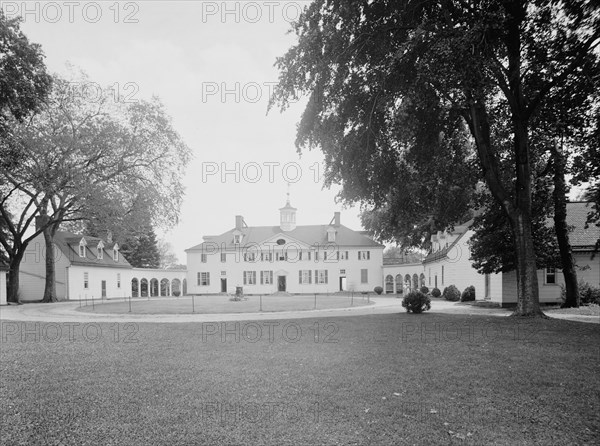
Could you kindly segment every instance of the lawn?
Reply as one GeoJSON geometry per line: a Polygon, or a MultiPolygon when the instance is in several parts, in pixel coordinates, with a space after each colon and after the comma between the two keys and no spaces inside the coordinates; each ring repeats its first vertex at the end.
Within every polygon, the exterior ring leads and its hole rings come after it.
{"type": "Polygon", "coordinates": [[[166,444],[251,445],[303,445],[494,444],[501,445],[598,444],[600,440],[600,326],[560,320],[521,321],[511,318],[441,314],[415,315],[402,313],[338,318],[249,322],[162,324],[87,324],[68,327],[56,324],[3,322],[0,366],[1,444],[93,445],[159,445],[166,444]]]}
{"type": "MultiPolygon", "coordinates": [[[[131,313],[138,314],[191,314],[192,312],[200,314],[229,313],[268,312],[314,310],[316,302],[316,309],[332,309],[366,305],[370,304],[369,298],[358,293],[354,295],[328,295],[316,294],[316,300],[314,295],[297,295],[281,297],[276,295],[254,296],[246,296],[244,301],[231,301],[229,296],[223,295],[210,295],[161,298],[153,298],[149,300],[142,298],[131,299],[131,313]]],[[[129,312],[130,307],[128,300],[111,300],[104,303],[95,302],[94,306],[90,300],[81,302],[82,307],[77,310],[87,312],[124,314],[129,312]]]]}

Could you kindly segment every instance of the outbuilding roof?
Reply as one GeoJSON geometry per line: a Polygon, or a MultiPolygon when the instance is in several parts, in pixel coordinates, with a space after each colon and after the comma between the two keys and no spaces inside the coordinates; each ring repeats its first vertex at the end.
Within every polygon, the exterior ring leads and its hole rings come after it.
{"type": "Polygon", "coordinates": [[[116,243],[103,241],[101,238],[84,235],[78,235],[74,233],[66,231],[57,231],[54,238],[54,243],[73,265],[81,265],[103,267],[125,268],[129,269],[132,268],[123,255],[119,254],[116,262],[113,257],[112,248],[116,243]],[[79,257],[79,245],[82,239],[85,239],[86,245],[86,257],[79,257]],[[104,253],[101,259],[98,259],[97,245],[101,240],[104,245],[103,249],[104,253]]]}

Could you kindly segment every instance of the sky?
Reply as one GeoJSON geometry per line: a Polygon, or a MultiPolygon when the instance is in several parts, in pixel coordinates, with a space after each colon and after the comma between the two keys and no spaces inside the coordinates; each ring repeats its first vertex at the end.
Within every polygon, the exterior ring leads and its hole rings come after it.
{"type": "Polygon", "coordinates": [[[41,44],[49,72],[65,74],[69,63],[83,70],[92,82],[111,87],[118,101],[132,101],[159,96],[173,120],[173,125],[193,152],[193,159],[181,174],[186,190],[179,223],[174,227],[158,231],[160,237],[171,243],[181,264],[186,262],[184,250],[202,242],[202,236],[220,234],[234,227],[235,215],[242,215],[249,226],[279,225],[279,208],[285,205],[288,182],[292,206],[297,208],[297,224],[328,224],[336,211],[341,211],[342,224],[356,230],[362,230],[358,207],[344,208],[334,200],[339,188],[324,189],[322,185],[323,155],[317,150],[298,154],[294,144],[296,129],[305,102],[302,98],[282,114],[277,108],[267,113],[269,94],[279,76],[274,61],[295,43],[295,36],[289,32],[290,24],[308,3],[303,1],[154,1],[118,2],[114,1],[84,1],[46,2],[0,1],[7,17],[19,15],[23,18],[22,29],[30,41],[41,44]]]}

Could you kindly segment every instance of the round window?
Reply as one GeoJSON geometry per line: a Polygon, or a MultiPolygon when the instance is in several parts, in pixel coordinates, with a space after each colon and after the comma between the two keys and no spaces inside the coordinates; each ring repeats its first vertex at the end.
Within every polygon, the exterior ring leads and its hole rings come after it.
{"type": "Polygon", "coordinates": [[[277,242],[278,245],[283,245],[285,244],[285,240],[283,239],[278,239],[277,242]]]}

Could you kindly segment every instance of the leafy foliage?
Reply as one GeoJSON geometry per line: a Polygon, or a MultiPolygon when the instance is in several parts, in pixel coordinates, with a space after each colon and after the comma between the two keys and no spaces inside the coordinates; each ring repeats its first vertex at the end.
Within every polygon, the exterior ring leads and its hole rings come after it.
{"type": "Polygon", "coordinates": [[[151,227],[146,227],[141,233],[131,236],[124,241],[120,249],[122,254],[133,267],[146,268],[160,268],[160,256],[159,249],[155,232],[151,227]]]}
{"type": "Polygon", "coordinates": [[[474,286],[472,285],[471,285],[466,288],[465,289],[461,295],[460,300],[462,302],[471,301],[475,301],[476,299],[476,291],[474,286]]]}
{"type": "Polygon", "coordinates": [[[436,287],[434,287],[431,292],[431,295],[436,298],[440,297],[441,295],[441,291],[436,287]]]}
{"type": "Polygon", "coordinates": [[[461,293],[460,292],[455,285],[449,285],[449,286],[445,288],[442,294],[442,296],[445,300],[452,301],[459,301],[461,297],[461,293]]]}
{"type": "Polygon", "coordinates": [[[426,286],[422,286],[420,289],[420,291],[424,294],[429,294],[429,288],[426,286]]]}
{"type": "MultiPolygon", "coordinates": [[[[578,283],[580,301],[582,305],[588,305],[593,304],[600,305],[600,287],[593,286],[587,282],[580,280],[578,283]]],[[[561,286],[561,298],[564,302],[566,299],[566,290],[564,286],[561,286]]]]}
{"type": "Polygon", "coordinates": [[[431,307],[431,301],[429,297],[425,294],[420,291],[416,290],[410,292],[403,298],[402,305],[406,310],[408,312],[421,313],[430,309],[431,307]]]}

